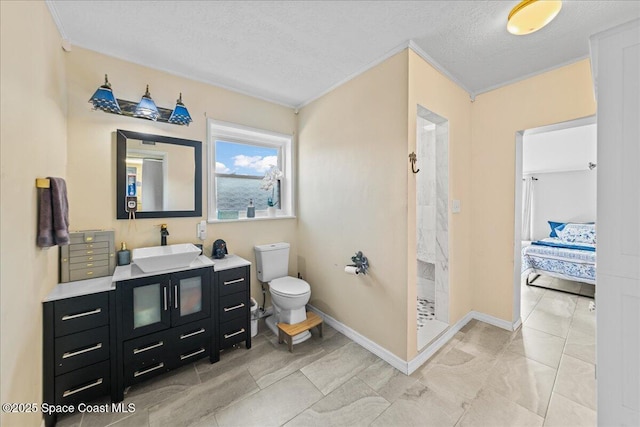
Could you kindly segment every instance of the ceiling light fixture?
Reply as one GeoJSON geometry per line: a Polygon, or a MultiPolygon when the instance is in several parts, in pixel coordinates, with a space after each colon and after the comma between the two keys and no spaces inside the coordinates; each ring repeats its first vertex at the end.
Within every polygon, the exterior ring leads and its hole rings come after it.
{"type": "Polygon", "coordinates": [[[512,34],[519,35],[524,35],[532,33],[544,27],[554,19],[562,8],[562,0],[524,0],[512,9],[508,16],[507,30],[512,34]]]}

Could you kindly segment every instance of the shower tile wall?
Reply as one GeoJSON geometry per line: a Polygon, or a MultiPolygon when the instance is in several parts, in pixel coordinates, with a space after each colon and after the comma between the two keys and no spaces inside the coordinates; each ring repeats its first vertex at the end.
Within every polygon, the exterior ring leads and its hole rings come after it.
{"type": "Polygon", "coordinates": [[[429,127],[429,122],[422,120],[418,120],[420,131],[420,142],[417,146],[417,162],[420,172],[418,179],[417,214],[417,256],[419,260],[431,263],[436,263],[436,210],[437,200],[436,196],[437,192],[436,181],[436,133],[435,128],[425,129],[425,126],[429,127]]]}
{"type": "Polygon", "coordinates": [[[435,273],[435,264],[419,260],[417,261],[417,286],[418,284],[417,294],[418,298],[427,300],[434,303],[436,296],[435,273]]]}
{"type": "Polygon", "coordinates": [[[448,202],[449,198],[448,191],[448,166],[449,162],[448,157],[448,132],[449,134],[448,122],[436,125],[435,135],[436,159],[435,172],[437,175],[436,193],[437,197],[437,206],[435,262],[436,269],[435,271],[436,307],[436,319],[446,323],[449,323],[449,303],[448,299],[449,295],[449,277],[448,266],[449,262],[448,257],[449,252],[448,243],[448,202]]]}

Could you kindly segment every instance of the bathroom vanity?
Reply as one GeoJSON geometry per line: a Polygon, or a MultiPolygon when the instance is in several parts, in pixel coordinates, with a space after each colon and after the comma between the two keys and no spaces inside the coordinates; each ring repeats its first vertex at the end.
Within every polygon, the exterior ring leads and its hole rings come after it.
{"type": "MultiPolygon", "coordinates": [[[[246,348],[251,348],[250,309],[250,262],[234,255],[229,255],[223,259],[213,260],[201,255],[187,267],[145,274],[136,264],[117,267],[113,276],[59,284],[43,301],[44,346],[43,351],[43,402],[53,405],[73,405],[107,395],[115,402],[123,401],[125,388],[207,356],[212,364],[220,359],[220,350],[244,341],[246,348]]],[[[55,424],[56,414],[44,418],[48,426],[55,424]]]]}

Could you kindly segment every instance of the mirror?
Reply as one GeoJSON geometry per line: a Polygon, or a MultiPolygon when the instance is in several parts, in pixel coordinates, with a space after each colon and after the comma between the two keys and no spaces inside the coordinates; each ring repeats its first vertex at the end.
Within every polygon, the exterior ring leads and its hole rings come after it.
{"type": "Polygon", "coordinates": [[[127,200],[137,200],[136,218],[197,217],[202,215],[202,145],[200,141],[182,139],[123,130],[117,130],[116,173],[117,219],[129,219],[127,200]]]}

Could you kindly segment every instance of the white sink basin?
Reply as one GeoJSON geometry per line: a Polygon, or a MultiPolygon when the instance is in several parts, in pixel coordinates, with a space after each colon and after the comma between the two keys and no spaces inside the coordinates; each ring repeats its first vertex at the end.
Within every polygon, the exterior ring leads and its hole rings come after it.
{"type": "Polygon", "coordinates": [[[142,271],[146,273],[172,269],[189,266],[200,254],[200,249],[194,245],[189,243],[179,244],[132,249],[132,260],[142,271]]]}

